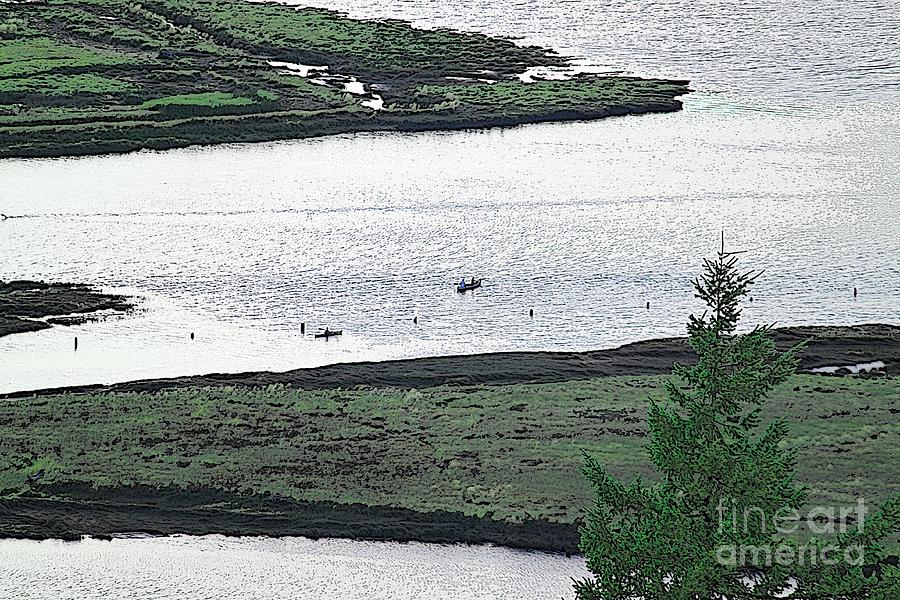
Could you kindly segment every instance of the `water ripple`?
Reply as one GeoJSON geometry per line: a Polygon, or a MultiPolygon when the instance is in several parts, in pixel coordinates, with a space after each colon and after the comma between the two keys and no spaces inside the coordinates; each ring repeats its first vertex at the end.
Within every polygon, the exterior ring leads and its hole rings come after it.
{"type": "Polygon", "coordinates": [[[201,600],[298,599],[406,599],[539,600],[574,597],[570,580],[587,576],[583,559],[485,546],[454,546],[412,543],[405,544],[327,539],[316,541],[300,538],[227,538],[220,536],[176,536],[163,538],[96,540],[68,543],[54,541],[0,540],[0,597],[21,600],[179,599],[201,600]]]}

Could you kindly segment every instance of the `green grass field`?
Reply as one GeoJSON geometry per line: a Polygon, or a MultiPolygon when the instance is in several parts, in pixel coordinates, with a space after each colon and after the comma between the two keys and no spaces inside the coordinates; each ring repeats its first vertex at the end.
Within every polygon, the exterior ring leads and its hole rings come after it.
{"type": "Polygon", "coordinates": [[[39,74],[86,68],[95,68],[136,63],[137,58],[113,52],[92,49],[85,47],[61,43],[55,38],[37,36],[0,40],[0,55],[3,59],[0,63],[0,79],[21,78],[39,74]]]}
{"type": "Polygon", "coordinates": [[[565,60],[546,49],[520,46],[508,40],[444,30],[420,30],[398,21],[359,21],[326,10],[232,0],[149,0],[140,4],[119,0],[50,0],[40,3],[0,3],[0,156],[48,156],[184,146],[197,143],[268,140],[377,129],[420,129],[511,124],[561,118],[559,110],[575,111],[568,118],[591,118],[644,110],[678,110],[676,96],[688,92],[684,83],[618,78],[523,84],[514,75],[533,65],[565,65],[565,60]],[[376,88],[393,109],[381,115],[338,87],[323,87],[269,66],[270,59],[328,66],[332,73],[355,76],[376,88]],[[502,83],[450,84],[450,76],[490,77],[502,83]],[[234,115],[257,115],[254,120],[228,121],[234,115]],[[204,117],[187,125],[179,119],[204,117]],[[84,124],[96,124],[87,136],[84,124]],[[53,125],[51,134],[39,127],[53,125]]]}
{"type": "Polygon", "coordinates": [[[327,64],[337,66],[341,71],[370,78],[383,79],[411,76],[419,78],[447,75],[467,75],[486,69],[502,74],[518,73],[531,65],[564,65],[564,60],[543,48],[518,46],[511,41],[472,33],[465,34],[442,29],[432,30],[415,29],[403,22],[391,20],[365,21],[349,19],[335,12],[313,8],[287,8],[276,3],[251,3],[225,0],[149,0],[145,5],[176,23],[185,24],[242,48],[293,58],[304,64],[327,64]]]}
{"type": "MultiPolygon", "coordinates": [[[[0,403],[0,487],[8,498],[28,490],[27,478],[43,470],[42,483],[85,482],[98,487],[138,485],[218,488],[244,494],[275,493],[301,500],[323,500],[430,511],[440,509],[478,516],[492,511],[497,518],[516,522],[529,517],[569,523],[582,515],[590,493],[580,473],[583,450],[595,455],[619,477],[654,476],[643,448],[647,397],[660,397],[662,377],[610,377],[604,379],[554,384],[412,390],[302,391],[280,387],[251,390],[239,388],[188,389],[147,394],[93,394],[41,397],[0,403]]],[[[765,417],[789,420],[792,442],[799,450],[798,481],[808,486],[810,505],[850,505],[860,496],[875,504],[897,488],[896,458],[900,449],[900,379],[869,379],[798,376],[776,390],[765,407],[765,417]]]]}
{"type": "Polygon", "coordinates": [[[205,93],[175,95],[147,101],[143,103],[140,107],[146,109],[150,109],[163,106],[200,106],[213,108],[224,106],[245,106],[254,104],[254,99],[221,92],[207,92],[205,93]]]}

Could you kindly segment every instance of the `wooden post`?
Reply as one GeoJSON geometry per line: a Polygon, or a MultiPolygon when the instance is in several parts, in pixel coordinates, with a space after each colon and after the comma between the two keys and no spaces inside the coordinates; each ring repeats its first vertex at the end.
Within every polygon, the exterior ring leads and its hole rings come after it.
{"type": "Polygon", "coordinates": [[[78,347],[78,340],[77,336],[75,336],[74,341],[74,350],[77,351],[78,347]]]}
{"type": "Polygon", "coordinates": [[[417,316],[415,316],[413,320],[414,324],[417,325],[417,316]]]}
{"type": "Polygon", "coordinates": [[[857,289],[855,286],[853,289],[853,295],[855,299],[857,296],[857,289]]]}
{"type": "Polygon", "coordinates": [[[195,339],[195,335],[194,332],[191,332],[190,335],[190,339],[193,340],[195,339]]]}
{"type": "Polygon", "coordinates": [[[533,318],[534,316],[534,310],[530,308],[529,313],[530,318],[533,318]]]}
{"type": "Polygon", "coordinates": [[[303,321],[300,326],[300,328],[301,334],[305,334],[305,324],[303,321]]]}
{"type": "Polygon", "coordinates": [[[649,310],[650,308],[650,304],[649,300],[646,304],[646,309],[649,310]]]}

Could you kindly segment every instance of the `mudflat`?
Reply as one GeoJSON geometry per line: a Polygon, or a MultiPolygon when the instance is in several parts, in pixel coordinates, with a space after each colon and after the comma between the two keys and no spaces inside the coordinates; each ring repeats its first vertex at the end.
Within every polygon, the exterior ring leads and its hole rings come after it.
{"type": "MultiPolygon", "coordinates": [[[[498,385],[563,382],[622,375],[656,375],[669,373],[674,362],[688,364],[696,358],[683,337],[635,342],[617,348],[583,352],[508,352],[372,362],[345,363],[279,372],[256,372],[205,375],[143,380],[110,385],[91,385],[1,394],[0,398],[12,398],[62,393],[100,392],[150,392],[167,389],[215,386],[257,387],[278,384],[301,389],[404,388],[420,388],[447,385],[498,385]]],[[[779,348],[785,349],[803,341],[809,342],[800,357],[800,372],[823,367],[841,367],[878,362],[884,363],[879,372],[888,375],[900,375],[900,326],[883,324],[848,326],[811,326],[773,329],[773,336],[779,348]]]]}

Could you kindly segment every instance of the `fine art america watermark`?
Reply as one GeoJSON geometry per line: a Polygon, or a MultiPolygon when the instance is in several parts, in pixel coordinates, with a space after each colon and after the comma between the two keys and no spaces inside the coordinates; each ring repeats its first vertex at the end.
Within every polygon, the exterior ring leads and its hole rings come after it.
{"type": "Polygon", "coordinates": [[[734,500],[720,500],[718,507],[719,533],[730,532],[740,534],[771,534],[777,537],[796,535],[804,526],[813,536],[820,536],[818,543],[798,543],[776,542],[769,544],[722,544],[716,548],[717,563],[728,566],[750,566],[835,565],[843,563],[849,566],[861,566],[864,560],[862,545],[855,544],[842,545],[836,540],[836,535],[864,531],[866,515],[869,511],[864,498],[858,498],[855,506],[833,507],[818,506],[804,513],[793,509],[783,508],[771,514],[758,507],[739,506],[734,500]]]}

